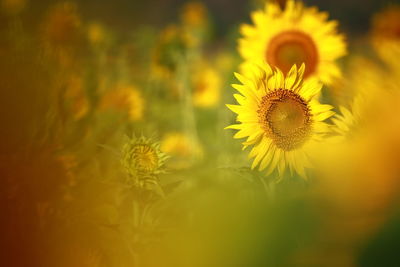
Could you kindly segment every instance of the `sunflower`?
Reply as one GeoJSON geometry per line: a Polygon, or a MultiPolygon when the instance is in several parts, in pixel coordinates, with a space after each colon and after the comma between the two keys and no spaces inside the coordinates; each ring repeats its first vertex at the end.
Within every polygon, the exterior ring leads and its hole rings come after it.
{"type": "Polygon", "coordinates": [[[89,24],[87,28],[87,37],[90,43],[94,46],[101,44],[105,41],[106,37],[106,33],[104,28],[101,24],[93,22],[94,23],[89,24]]]}
{"type": "Polygon", "coordinates": [[[370,107],[374,105],[375,109],[381,108],[380,101],[377,101],[377,99],[381,100],[381,96],[376,96],[378,95],[371,93],[371,95],[361,93],[356,96],[349,107],[339,106],[339,113],[334,115],[332,119],[333,125],[333,138],[330,138],[331,141],[342,142],[350,141],[354,141],[356,136],[359,138],[361,134],[365,133],[368,126],[369,128],[372,121],[376,120],[376,116],[377,110],[371,111],[370,107]],[[374,94],[377,98],[374,100],[374,94]]]}
{"type": "Polygon", "coordinates": [[[332,122],[334,123],[333,132],[338,135],[335,135],[333,140],[335,140],[342,141],[346,139],[350,139],[350,134],[355,132],[357,127],[356,126],[360,121],[360,117],[358,111],[357,113],[359,105],[355,104],[359,101],[354,101],[353,105],[351,109],[345,108],[347,107],[341,106],[339,108],[340,114],[335,114],[334,118],[332,118],[332,122]]]}
{"type": "Polygon", "coordinates": [[[156,77],[168,80],[177,70],[178,64],[181,59],[185,55],[188,48],[188,42],[182,28],[180,25],[170,24],[161,32],[156,45],[153,50],[152,55],[152,69],[156,77]]]}
{"type": "Polygon", "coordinates": [[[204,5],[200,2],[189,2],[184,5],[184,6],[182,10],[181,17],[182,22],[184,25],[188,25],[192,27],[200,27],[204,26],[207,22],[207,11],[204,5]]]}
{"type": "Polygon", "coordinates": [[[203,153],[202,147],[186,134],[179,132],[168,132],[163,138],[161,142],[161,150],[171,156],[171,158],[168,163],[168,167],[175,169],[183,169],[189,167],[201,158],[203,153]]]}
{"type": "Polygon", "coordinates": [[[399,17],[400,15],[400,5],[391,5],[373,16],[372,23],[372,34],[377,37],[384,39],[400,39],[399,33],[400,25],[399,17]]]}
{"type": "Polygon", "coordinates": [[[123,146],[122,151],[122,164],[125,168],[129,175],[133,178],[139,178],[158,174],[164,172],[164,166],[167,155],[160,150],[160,144],[152,139],[142,136],[138,138],[136,137],[129,138],[125,145],[123,146]]]}
{"type": "MultiPolygon", "coordinates": [[[[284,11],[280,8],[278,3],[267,2],[264,10],[260,10],[252,13],[252,19],[255,25],[242,25],[240,29],[243,36],[239,41],[239,51],[242,57],[247,61],[259,60],[261,58],[265,60],[272,66],[278,67],[286,74],[294,64],[299,65],[305,62],[306,68],[304,78],[316,77],[323,82],[329,84],[336,78],[342,76],[339,67],[335,64],[335,60],[346,54],[346,46],[343,35],[337,33],[337,21],[327,21],[328,13],[320,12],[315,8],[307,8],[303,7],[302,3],[288,0],[284,11]]],[[[246,66],[241,69],[245,70],[246,66]]]]}
{"type": "Polygon", "coordinates": [[[103,95],[100,104],[100,109],[104,110],[108,110],[110,109],[119,111],[123,112],[127,112],[130,120],[135,121],[140,121],[143,117],[144,112],[145,100],[142,95],[140,91],[133,86],[120,86],[115,89],[110,91],[103,95]]]}
{"type": "Polygon", "coordinates": [[[220,75],[216,69],[212,67],[207,64],[203,63],[204,64],[199,64],[192,74],[191,79],[193,90],[193,103],[196,107],[207,108],[215,107],[218,103],[220,98],[221,84],[222,83],[220,75]]]}
{"type": "Polygon", "coordinates": [[[62,65],[71,64],[71,54],[75,54],[75,53],[82,41],[81,20],[77,10],[77,6],[73,3],[68,1],[58,3],[51,8],[46,16],[41,29],[41,39],[44,51],[45,54],[53,57],[59,61],[62,65]]]}
{"type": "Polygon", "coordinates": [[[374,15],[372,22],[371,37],[372,44],[375,50],[382,60],[386,63],[396,71],[400,71],[400,64],[398,59],[400,55],[400,22],[399,18],[400,14],[400,5],[391,5],[384,9],[380,12],[374,15]]]}
{"type": "Polygon", "coordinates": [[[189,2],[184,5],[181,14],[181,24],[184,36],[187,42],[187,45],[192,48],[200,46],[205,40],[209,35],[210,27],[209,23],[208,12],[205,6],[200,2],[189,2]]]}
{"type": "Polygon", "coordinates": [[[395,99],[400,91],[400,82],[398,72],[389,69],[385,69],[369,59],[362,57],[353,57],[348,64],[347,76],[342,90],[350,93],[351,97],[350,101],[346,101],[348,97],[342,97],[339,109],[340,113],[335,115],[332,121],[334,124],[333,132],[338,135],[334,137],[342,141],[352,141],[354,136],[359,137],[360,134],[371,132],[376,130],[375,124],[383,120],[380,116],[380,110],[385,110],[389,99],[395,99]],[[386,80],[381,78],[386,76],[386,80]]]}
{"type": "Polygon", "coordinates": [[[320,104],[315,96],[319,94],[322,86],[316,79],[309,79],[303,82],[303,76],[305,72],[304,64],[298,69],[295,64],[286,76],[278,69],[273,69],[265,62],[258,64],[254,64],[251,70],[246,70],[244,75],[235,73],[242,85],[233,85],[241,94],[233,94],[239,105],[227,105],[234,113],[238,114],[237,119],[238,123],[225,128],[239,130],[233,138],[248,138],[243,144],[245,148],[249,146],[254,146],[249,154],[249,158],[255,158],[252,165],[252,170],[258,166],[260,171],[267,169],[267,176],[277,169],[281,178],[287,166],[293,174],[293,170],[305,179],[305,169],[309,164],[307,160],[310,149],[329,131],[329,127],[323,121],[333,115],[332,106],[320,104]],[[251,76],[245,73],[253,73],[251,76]]]}

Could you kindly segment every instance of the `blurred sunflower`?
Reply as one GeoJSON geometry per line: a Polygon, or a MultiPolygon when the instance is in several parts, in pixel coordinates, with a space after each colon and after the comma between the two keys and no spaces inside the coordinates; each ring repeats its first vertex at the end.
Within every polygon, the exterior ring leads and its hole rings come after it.
{"type": "Polygon", "coordinates": [[[76,5],[71,2],[61,2],[52,7],[49,11],[47,16],[44,21],[42,27],[41,37],[45,53],[54,56],[60,63],[65,64],[69,63],[71,55],[76,47],[79,46],[81,39],[81,21],[77,11],[76,5]]]}
{"type": "Polygon", "coordinates": [[[371,38],[373,46],[378,54],[384,61],[397,70],[400,70],[400,64],[398,59],[400,55],[400,5],[391,5],[375,15],[372,20],[371,38]]]}
{"type": "Polygon", "coordinates": [[[178,64],[185,52],[188,46],[188,42],[183,33],[182,29],[177,25],[172,24],[166,27],[160,34],[160,36],[152,55],[152,65],[153,73],[157,76],[164,79],[168,79],[176,70],[178,64]]]}
{"type": "Polygon", "coordinates": [[[276,66],[285,73],[289,71],[293,64],[299,65],[305,62],[306,68],[304,75],[305,78],[316,77],[324,83],[330,83],[333,79],[341,76],[341,71],[334,61],[346,54],[346,46],[343,35],[337,33],[337,21],[327,21],[328,14],[324,12],[318,12],[317,7],[305,8],[302,3],[289,0],[284,10],[281,9],[278,3],[271,2],[267,2],[264,11],[260,10],[252,13],[252,19],[255,25],[242,25],[240,30],[243,36],[239,41],[239,51],[242,57],[247,61],[264,59],[272,66],[276,66]]]}
{"type": "Polygon", "coordinates": [[[339,135],[334,137],[337,141],[342,141],[345,139],[351,139],[350,136],[357,132],[359,123],[362,118],[361,113],[360,115],[362,103],[363,102],[361,97],[357,97],[354,101],[350,109],[343,106],[339,107],[340,114],[337,114],[331,119],[334,124],[333,131],[339,135]]]}
{"type": "Polygon", "coordinates": [[[202,44],[202,43],[209,33],[210,28],[207,9],[201,2],[196,2],[192,2],[186,3],[183,7],[181,14],[181,19],[183,31],[185,38],[189,47],[196,47],[202,44]]]}
{"type": "Polygon", "coordinates": [[[200,2],[190,2],[185,4],[182,10],[181,17],[182,21],[184,24],[196,27],[206,24],[207,15],[207,11],[203,4],[200,2]]]}
{"type": "Polygon", "coordinates": [[[400,14],[400,5],[391,5],[378,13],[374,15],[372,22],[372,34],[378,37],[390,39],[400,39],[400,22],[399,18],[400,14]]]}
{"type": "Polygon", "coordinates": [[[293,170],[305,179],[305,167],[309,166],[307,155],[309,151],[323,136],[329,129],[328,125],[323,121],[333,115],[332,106],[320,104],[315,96],[319,94],[322,86],[315,78],[302,82],[305,69],[304,63],[298,70],[295,64],[286,76],[278,69],[274,70],[266,63],[255,65],[244,73],[252,73],[252,75],[235,74],[243,85],[233,85],[241,94],[233,94],[239,105],[226,105],[237,115],[237,121],[241,123],[232,125],[225,128],[238,130],[234,138],[248,138],[243,144],[245,148],[254,145],[248,157],[254,158],[252,168],[259,166],[259,171],[267,168],[267,174],[271,174],[277,168],[280,178],[288,166],[292,174],[293,170]]]}
{"type": "Polygon", "coordinates": [[[346,65],[346,76],[339,79],[330,85],[330,95],[337,106],[344,106],[351,109],[350,107],[353,103],[353,101],[358,95],[362,94],[366,96],[374,92],[370,91],[374,89],[380,84],[385,84],[385,86],[381,86],[381,90],[384,91],[388,88],[388,82],[381,79],[387,74],[379,64],[365,57],[357,55],[352,55],[349,59],[346,65]],[[360,66],[364,66],[361,69],[360,66]]]}
{"type": "Polygon", "coordinates": [[[90,43],[95,46],[96,45],[100,44],[104,41],[105,37],[105,31],[102,25],[98,23],[92,23],[88,25],[87,30],[87,36],[90,43]]]}
{"type": "Polygon", "coordinates": [[[359,139],[359,134],[366,133],[374,130],[374,125],[376,120],[382,120],[377,115],[377,110],[382,109],[388,99],[392,98],[400,91],[399,82],[400,82],[398,74],[387,70],[367,58],[361,57],[353,57],[348,64],[347,76],[342,85],[341,90],[347,94],[342,93],[339,99],[339,107],[340,113],[335,115],[332,120],[335,126],[333,129],[337,135],[334,139],[351,141],[356,134],[359,139]],[[384,79],[381,77],[387,77],[384,79]]]}
{"type": "Polygon", "coordinates": [[[127,112],[129,117],[133,121],[137,121],[143,118],[145,102],[144,98],[139,90],[132,86],[119,86],[119,87],[104,94],[100,102],[100,109],[105,110],[111,109],[123,112],[127,112]]]}
{"type": "Polygon", "coordinates": [[[169,132],[162,138],[161,143],[161,150],[171,156],[168,166],[175,169],[180,169],[190,167],[194,160],[202,156],[202,149],[200,145],[195,143],[191,138],[184,134],[179,132],[169,132]]]}
{"type": "Polygon", "coordinates": [[[122,164],[130,177],[130,182],[132,182],[134,186],[145,187],[148,182],[153,183],[157,183],[156,175],[164,172],[164,165],[167,158],[167,155],[161,151],[160,144],[152,139],[142,136],[138,138],[136,137],[129,138],[122,149],[122,164]]]}
{"type": "Polygon", "coordinates": [[[192,76],[193,96],[193,103],[195,106],[204,108],[216,106],[218,104],[220,97],[221,84],[222,82],[219,73],[215,69],[210,66],[206,64],[200,64],[194,72],[192,76]]]}

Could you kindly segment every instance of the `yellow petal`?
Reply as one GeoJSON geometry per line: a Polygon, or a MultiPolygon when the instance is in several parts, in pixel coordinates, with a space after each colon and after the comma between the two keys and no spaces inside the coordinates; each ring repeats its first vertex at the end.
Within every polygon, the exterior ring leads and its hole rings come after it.
{"type": "Polygon", "coordinates": [[[277,165],[280,160],[282,150],[278,149],[280,148],[273,147],[273,152],[274,152],[272,157],[272,161],[268,168],[267,173],[265,174],[269,175],[273,172],[277,165]]]}
{"type": "Polygon", "coordinates": [[[285,169],[286,161],[285,156],[285,152],[282,152],[282,154],[280,158],[280,161],[278,163],[278,172],[280,177],[282,177],[284,173],[285,169]]]}
{"type": "Polygon", "coordinates": [[[322,84],[316,79],[313,79],[311,78],[309,79],[303,83],[303,85],[300,89],[300,94],[305,100],[309,101],[317,95],[319,94],[322,88],[322,84]]]}
{"type": "Polygon", "coordinates": [[[299,85],[300,87],[303,81],[303,77],[305,69],[305,64],[303,63],[299,69],[298,72],[296,81],[292,88],[295,92],[298,92],[299,85]]]}
{"type": "Polygon", "coordinates": [[[243,106],[238,105],[226,104],[227,107],[232,111],[237,114],[241,114],[242,113],[244,108],[243,107],[243,106]]]}
{"type": "Polygon", "coordinates": [[[272,149],[273,145],[272,140],[270,140],[268,147],[266,156],[263,159],[260,164],[259,169],[260,171],[264,170],[273,159],[274,151],[274,149],[272,149]]]}
{"type": "Polygon", "coordinates": [[[323,121],[328,118],[336,114],[335,113],[334,111],[325,111],[327,112],[323,112],[313,116],[314,120],[319,121],[323,121]]]}
{"type": "Polygon", "coordinates": [[[288,73],[285,80],[285,89],[289,89],[290,90],[294,84],[297,78],[297,68],[296,64],[294,64],[288,73]]]}
{"type": "Polygon", "coordinates": [[[233,95],[234,97],[240,105],[244,105],[246,98],[243,96],[239,94],[235,94],[233,95]]]}
{"type": "Polygon", "coordinates": [[[242,129],[243,125],[244,124],[233,124],[235,125],[231,125],[224,128],[225,129],[233,129],[238,130],[242,129]]]}
{"type": "Polygon", "coordinates": [[[242,75],[236,72],[234,72],[235,77],[243,84],[246,84],[247,79],[242,75]]]}
{"type": "Polygon", "coordinates": [[[255,158],[251,167],[253,169],[255,168],[264,157],[266,154],[268,150],[267,150],[269,143],[267,138],[263,138],[259,145],[257,147],[256,154],[257,152],[256,158],[255,158]]]}

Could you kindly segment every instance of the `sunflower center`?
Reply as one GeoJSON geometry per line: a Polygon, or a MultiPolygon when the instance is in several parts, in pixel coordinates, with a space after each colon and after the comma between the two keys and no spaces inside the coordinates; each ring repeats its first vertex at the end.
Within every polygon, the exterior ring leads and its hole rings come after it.
{"type": "Polygon", "coordinates": [[[310,110],[306,101],[293,91],[283,89],[279,89],[269,93],[263,97],[258,111],[260,123],[268,136],[273,140],[276,146],[286,151],[290,151],[299,147],[308,139],[311,128],[312,120],[310,110]]]}
{"type": "Polygon", "coordinates": [[[138,144],[133,147],[132,153],[133,157],[132,158],[134,166],[140,171],[142,171],[147,172],[152,171],[157,167],[158,157],[156,152],[152,147],[145,144],[138,144]]]}
{"type": "Polygon", "coordinates": [[[304,62],[306,67],[304,77],[306,77],[315,71],[318,59],[318,54],[316,46],[314,42],[310,37],[311,36],[299,31],[294,30],[290,31],[286,31],[279,34],[272,38],[266,50],[266,59],[270,64],[279,68],[285,73],[287,73],[295,63],[298,67],[304,62]]]}

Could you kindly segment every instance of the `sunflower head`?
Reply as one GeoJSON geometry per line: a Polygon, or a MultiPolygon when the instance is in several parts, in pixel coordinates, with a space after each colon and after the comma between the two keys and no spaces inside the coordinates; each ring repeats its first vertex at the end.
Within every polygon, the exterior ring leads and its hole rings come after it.
{"type": "Polygon", "coordinates": [[[263,129],[268,136],[274,140],[277,147],[286,151],[289,151],[301,146],[308,139],[311,129],[312,118],[308,104],[301,96],[289,90],[281,89],[277,89],[263,96],[258,111],[258,117],[263,129]]]}
{"type": "Polygon", "coordinates": [[[322,81],[328,83],[340,76],[340,71],[334,61],[346,53],[346,47],[342,35],[339,35],[336,30],[337,24],[335,21],[327,21],[327,14],[319,12],[316,8],[304,8],[301,2],[296,2],[292,0],[288,0],[285,8],[283,10],[278,3],[274,1],[267,1],[265,9],[252,13],[252,18],[254,25],[242,25],[241,30],[243,38],[239,40],[239,52],[246,61],[253,61],[261,58],[267,61],[271,66],[275,66],[285,73],[287,73],[295,63],[299,66],[303,63],[307,66],[304,75],[305,78],[316,77],[322,81]]]}
{"type": "Polygon", "coordinates": [[[122,164],[130,176],[130,177],[139,182],[143,180],[144,178],[153,176],[163,172],[164,170],[164,164],[167,157],[160,149],[159,143],[152,140],[153,139],[148,139],[143,136],[139,137],[140,138],[135,137],[129,138],[129,139],[122,149],[122,164]]]}
{"type": "Polygon", "coordinates": [[[238,124],[226,127],[238,131],[233,138],[245,138],[244,147],[253,146],[248,157],[254,158],[252,168],[259,166],[260,171],[267,168],[267,175],[278,169],[280,176],[287,167],[291,172],[295,170],[301,176],[305,177],[305,168],[308,164],[307,155],[314,144],[328,131],[329,127],[323,121],[334,114],[331,110],[333,106],[320,104],[315,97],[320,91],[322,86],[316,79],[310,79],[304,82],[303,77],[305,70],[304,64],[298,69],[296,65],[292,67],[285,77],[279,69],[273,69],[266,63],[248,65],[249,69],[243,74],[235,74],[242,84],[232,86],[240,92],[234,96],[239,105],[227,105],[237,116],[238,124]]]}
{"type": "Polygon", "coordinates": [[[285,72],[289,71],[293,64],[298,64],[305,63],[308,67],[305,73],[306,77],[315,72],[316,67],[318,62],[318,52],[316,46],[314,42],[310,36],[298,30],[294,30],[290,31],[286,31],[276,35],[270,41],[269,47],[266,51],[265,56],[266,60],[273,66],[277,66],[285,72]]]}

